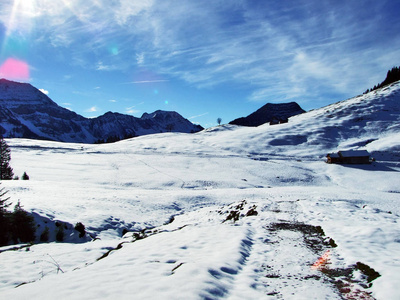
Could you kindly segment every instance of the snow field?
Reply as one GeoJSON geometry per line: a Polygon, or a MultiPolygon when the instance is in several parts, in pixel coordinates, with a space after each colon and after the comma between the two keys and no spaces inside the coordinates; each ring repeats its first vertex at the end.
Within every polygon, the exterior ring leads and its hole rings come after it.
{"type": "Polygon", "coordinates": [[[25,209],[35,213],[52,224],[58,220],[71,226],[81,221],[95,241],[80,240],[72,232],[67,238],[71,243],[42,243],[12,251],[7,247],[0,248],[0,297],[6,299],[94,299],[290,299],[341,299],[345,298],[384,299],[400,299],[400,293],[396,285],[400,278],[400,226],[398,222],[400,211],[400,143],[398,137],[399,83],[390,87],[291,118],[287,124],[246,128],[224,125],[191,135],[173,133],[139,137],[113,144],[95,145],[72,144],[16,139],[8,140],[12,153],[11,165],[17,175],[27,172],[31,179],[27,181],[4,181],[1,186],[8,190],[13,204],[20,200],[25,209]],[[324,155],[343,148],[350,149],[368,149],[377,160],[370,165],[346,166],[324,164],[324,155]],[[354,267],[359,261],[377,271],[381,276],[374,280],[371,288],[362,272],[354,267]],[[310,268],[324,256],[329,257],[319,268],[310,268]],[[257,214],[249,212],[253,207],[257,214]]]}

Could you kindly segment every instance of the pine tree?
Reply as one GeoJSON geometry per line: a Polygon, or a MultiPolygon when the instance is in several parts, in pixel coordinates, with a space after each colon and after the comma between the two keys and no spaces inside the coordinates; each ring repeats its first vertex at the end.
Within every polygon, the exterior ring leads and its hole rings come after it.
{"type": "Polygon", "coordinates": [[[9,233],[10,225],[9,227],[10,218],[10,214],[7,210],[7,206],[11,205],[6,202],[10,199],[4,197],[8,191],[4,191],[4,188],[1,188],[0,191],[0,246],[7,245],[9,238],[9,233]]]}
{"type": "Polygon", "coordinates": [[[15,243],[22,242],[26,243],[27,242],[31,242],[35,240],[35,231],[36,231],[34,219],[28,212],[23,209],[19,201],[15,206],[14,211],[11,216],[12,226],[12,236],[15,243]]]}
{"type": "Polygon", "coordinates": [[[27,173],[25,172],[24,172],[21,178],[23,180],[29,180],[29,177],[27,173]]]}
{"type": "Polygon", "coordinates": [[[10,204],[5,203],[10,199],[8,198],[4,198],[4,197],[7,193],[9,191],[4,191],[4,188],[1,188],[0,191],[0,214],[4,214],[2,213],[6,212],[6,209],[10,204]]]}
{"type": "Polygon", "coordinates": [[[9,164],[9,162],[11,159],[11,151],[5,140],[1,136],[0,139],[0,180],[12,180],[14,175],[13,170],[9,164]]]}

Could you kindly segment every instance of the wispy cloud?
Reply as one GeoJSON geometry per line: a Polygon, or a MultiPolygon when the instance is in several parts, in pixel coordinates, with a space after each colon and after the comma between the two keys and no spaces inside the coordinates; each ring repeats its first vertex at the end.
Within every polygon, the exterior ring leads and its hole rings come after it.
{"type": "Polygon", "coordinates": [[[98,62],[97,63],[96,70],[101,71],[110,71],[118,69],[118,67],[114,65],[106,65],[104,62],[100,61],[98,62]]]}
{"type": "Polygon", "coordinates": [[[138,84],[153,83],[163,82],[167,82],[170,80],[163,80],[159,79],[161,80],[142,80],[129,82],[133,84],[138,84]]]}
{"type": "MultiPolygon", "coordinates": [[[[28,31],[36,41],[57,48],[69,49],[71,63],[101,71],[126,70],[136,67],[147,68],[168,78],[178,78],[198,87],[210,87],[229,82],[234,86],[246,86],[249,91],[249,100],[283,100],[300,98],[317,99],[324,90],[353,94],[376,83],[375,74],[379,71],[385,71],[398,61],[400,54],[400,33],[396,29],[400,24],[395,1],[377,1],[367,0],[361,5],[353,1],[326,2],[317,0],[283,1],[165,1],[157,0],[129,1],[117,0],[113,1],[87,0],[62,1],[36,0],[34,5],[13,12],[12,1],[0,4],[0,21],[4,23],[10,34],[28,31]],[[393,14],[390,23],[380,16],[382,11],[393,14]]],[[[129,83],[142,84],[168,81],[155,78],[136,80],[129,83]]],[[[19,1],[21,7],[27,1],[19,1]]]]}
{"type": "Polygon", "coordinates": [[[145,102],[141,102],[139,103],[129,107],[125,108],[125,112],[128,114],[137,114],[141,112],[142,111],[135,108],[139,105],[145,104],[143,103],[145,102]]]}
{"type": "Polygon", "coordinates": [[[189,117],[188,119],[190,120],[200,117],[204,116],[209,114],[209,112],[207,112],[202,114],[201,114],[189,117]]]}
{"type": "Polygon", "coordinates": [[[90,108],[85,110],[85,112],[91,113],[92,112],[97,112],[98,110],[99,109],[95,106],[94,106],[90,107],[90,108]]]}
{"type": "Polygon", "coordinates": [[[143,65],[145,60],[145,58],[144,53],[136,53],[136,60],[138,65],[143,65]]]}
{"type": "Polygon", "coordinates": [[[126,109],[125,112],[127,114],[132,114],[130,115],[136,114],[140,112],[140,110],[130,109],[126,109]]]}

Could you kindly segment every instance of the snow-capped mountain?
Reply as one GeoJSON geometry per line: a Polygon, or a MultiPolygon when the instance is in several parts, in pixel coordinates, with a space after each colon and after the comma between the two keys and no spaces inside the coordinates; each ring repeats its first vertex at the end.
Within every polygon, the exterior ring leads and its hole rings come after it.
{"type": "Polygon", "coordinates": [[[246,117],[242,117],[234,120],[229,123],[229,124],[245,126],[250,126],[255,127],[267,123],[272,122],[274,123],[285,122],[288,118],[305,112],[296,102],[291,102],[289,103],[280,103],[278,104],[268,103],[246,117]]]}
{"type": "Polygon", "coordinates": [[[119,139],[123,138],[170,131],[188,133],[197,132],[203,129],[200,125],[195,125],[175,112],[157,111],[150,115],[146,114],[141,118],[110,112],[91,120],[59,106],[46,95],[28,83],[19,83],[2,79],[0,79],[0,133],[5,137],[17,137],[52,140],[66,142],[92,143],[101,140],[106,140],[110,138],[119,139]]]}

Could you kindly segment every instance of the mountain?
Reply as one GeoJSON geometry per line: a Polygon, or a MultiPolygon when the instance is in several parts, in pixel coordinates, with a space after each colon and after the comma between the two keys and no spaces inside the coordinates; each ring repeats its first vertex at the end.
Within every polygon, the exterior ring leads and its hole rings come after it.
{"type": "Polygon", "coordinates": [[[284,103],[276,104],[268,103],[256,111],[246,117],[242,117],[234,120],[228,123],[234,125],[247,126],[256,127],[265,123],[270,122],[277,122],[281,121],[285,122],[288,118],[305,112],[296,102],[292,102],[288,103],[284,103]]]}
{"type": "Polygon", "coordinates": [[[92,143],[97,141],[116,140],[136,136],[170,131],[188,133],[197,132],[203,129],[200,125],[195,125],[175,112],[157,111],[151,114],[144,114],[141,118],[110,112],[93,119],[86,118],[58,105],[46,95],[28,83],[21,83],[0,79],[0,134],[6,137],[20,137],[38,139],[43,139],[66,142],[92,143]]]}

